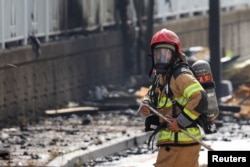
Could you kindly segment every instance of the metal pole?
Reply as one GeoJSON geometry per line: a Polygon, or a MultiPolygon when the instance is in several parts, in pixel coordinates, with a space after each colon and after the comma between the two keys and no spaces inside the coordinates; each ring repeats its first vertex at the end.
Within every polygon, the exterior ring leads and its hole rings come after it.
{"type": "Polygon", "coordinates": [[[0,4],[1,8],[0,11],[1,9],[1,35],[2,33],[1,38],[1,49],[5,49],[5,5],[4,1],[6,0],[2,0],[0,1],[1,5],[0,4]]]}
{"type": "Polygon", "coordinates": [[[49,0],[45,0],[45,41],[48,42],[49,40],[49,32],[50,20],[50,16],[49,18],[50,14],[50,11],[49,0]]]}
{"type": "Polygon", "coordinates": [[[221,76],[221,64],[220,60],[222,51],[221,48],[221,34],[220,15],[220,0],[209,0],[209,37],[210,57],[210,61],[212,69],[213,77],[216,84],[216,94],[218,99],[218,101],[221,96],[220,90],[221,76]]]}
{"type": "MultiPolygon", "coordinates": [[[[179,130],[189,137],[193,139],[200,144],[206,148],[210,151],[214,151],[211,147],[205,144],[205,143],[198,139],[194,136],[188,133],[188,132],[183,129],[179,130]]],[[[146,107],[148,107],[153,113],[162,118],[167,122],[170,123],[169,119],[160,113],[150,106],[146,104],[141,103],[139,108],[138,111],[139,112],[143,106],[146,107]]]]}
{"type": "Polygon", "coordinates": [[[23,12],[24,16],[23,18],[24,20],[24,28],[23,26],[24,30],[24,43],[22,44],[27,45],[28,41],[28,20],[27,16],[28,18],[28,13],[27,0],[24,0],[23,6],[24,8],[24,14],[23,12]]]}

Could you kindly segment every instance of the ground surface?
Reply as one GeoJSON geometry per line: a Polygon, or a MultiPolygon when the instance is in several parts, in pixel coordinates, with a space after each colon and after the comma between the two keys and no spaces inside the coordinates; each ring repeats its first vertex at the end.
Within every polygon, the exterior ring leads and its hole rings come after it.
{"type": "MultiPolygon", "coordinates": [[[[91,146],[99,145],[116,138],[123,136],[134,135],[143,131],[144,127],[144,119],[138,115],[136,110],[125,106],[122,110],[109,112],[107,111],[99,111],[97,115],[85,114],[80,116],[75,114],[68,116],[47,117],[35,125],[30,125],[21,131],[19,127],[15,127],[7,129],[0,130],[0,166],[44,166],[51,160],[60,155],[79,150],[84,150],[91,146]]],[[[234,88],[232,96],[225,101],[225,104],[232,105],[237,105],[241,107],[240,113],[222,112],[218,121],[219,128],[217,133],[210,135],[204,135],[204,142],[210,145],[216,150],[248,150],[250,147],[250,120],[250,86],[249,71],[250,65],[246,58],[243,65],[232,73],[223,75],[233,82],[234,88]]],[[[156,153],[153,153],[144,146],[140,146],[139,150],[127,150],[123,156],[111,155],[111,157],[105,157],[101,160],[94,160],[90,163],[83,163],[82,166],[95,166],[99,167],[103,166],[130,167],[142,167],[152,166],[156,157],[156,153]]],[[[201,166],[206,166],[207,162],[207,153],[206,149],[202,149],[200,153],[200,162],[201,166]]]]}

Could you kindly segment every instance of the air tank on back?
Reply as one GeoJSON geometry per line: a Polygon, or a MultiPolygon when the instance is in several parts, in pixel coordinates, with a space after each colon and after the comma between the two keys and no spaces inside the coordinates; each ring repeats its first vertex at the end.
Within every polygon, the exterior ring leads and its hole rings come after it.
{"type": "Polygon", "coordinates": [[[206,114],[209,122],[213,122],[215,120],[219,113],[219,109],[216,95],[215,88],[215,82],[214,82],[210,66],[208,62],[203,60],[197,60],[192,66],[193,69],[197,78],[207,93],[208,99],[208,109],[206,114]]]}

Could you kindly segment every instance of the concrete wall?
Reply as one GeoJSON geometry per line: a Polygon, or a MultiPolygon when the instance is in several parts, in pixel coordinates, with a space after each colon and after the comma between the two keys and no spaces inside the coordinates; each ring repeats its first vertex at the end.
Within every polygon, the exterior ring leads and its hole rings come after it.
{"type": "MultiPolygon", "coordinates": [[[[86,97],[88,89],[92,89],[95,85],[105,85],[111,83],[121,85],[124,81],[123,75],[126,69],[124,66],[124,60],[122,54],[122,39],[120,31],[116,30],[98,34],[92,34],[88,36],[70,40],[46,43],[42,45],[42,55],[37,58],[32,51],[31,47],[20,47],[2,51],[0,55],[0,127],[16,124],[24,124],[28,122],[35,121],[47,109],[60,108],[66,105],[68,101],[75,101],[79,102],[83,101],[86,97]]],[[[246,55],[250,55],[250,36],[249,32],[250,22],[250,10],[227,12],[222,14],[222,37],[224,46],[234,51],[235,54],[246,55]]],[[[188,47],[196,45],[208,46],[208,17],[196,17],[170,21],[161,24],[155,25],[155,31],[163,27],[176,31],[181,38],[183,47],[188,47]]]]}
{"type": "Polygon", "coordinates": [[[123,66],[121,58],[122,47],[121,42],[120,32],[110,32],[99,35],[95,35],[88,37],[74,40],[57,42],[45,44],[42,47],[42,55],[37,58],[29,47],[6,50],[0,54],[1,61],[0,62],[0,123],[5,124],[10,124],[15,123],[17,119],[19,123],[24,123],[31,120],[35,120],[43,112],[49,108],[60,108],[64,106],[70,101],[77,101],[79,102],[86,98],[88,88],[92,89],[96,84],[120,83],[123,66]]]}

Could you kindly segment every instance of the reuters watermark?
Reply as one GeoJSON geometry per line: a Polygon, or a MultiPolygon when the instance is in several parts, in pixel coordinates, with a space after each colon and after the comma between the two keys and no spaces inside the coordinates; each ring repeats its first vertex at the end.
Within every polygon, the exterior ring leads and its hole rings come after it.
{"type": "Polygon", "coordinates": [[[208,154],[208,167],[250,167],[250,151],[209,151],[208,154]]]}

